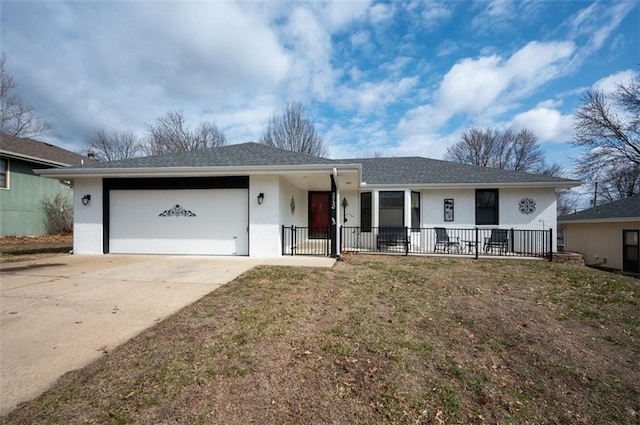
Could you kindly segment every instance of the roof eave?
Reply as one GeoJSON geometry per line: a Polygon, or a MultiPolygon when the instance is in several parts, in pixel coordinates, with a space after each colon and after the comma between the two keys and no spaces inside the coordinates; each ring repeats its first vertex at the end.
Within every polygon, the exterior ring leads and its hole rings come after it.
{"type": "Polygon", "coordinates": [[[640,217],[617,217],[615,218],[603,218],[581,219],[566,219],[562,220],[558,219],[558,224],[578,224],[597,223],[601,223],[624,222],[633,222],[635,221],[640,222],[640,217]]]}
{"type": "Polygon", "coordinates": [[[403,184],[399,183],[393,184],[369,184],[364,182],[360,185],[369,189],[384,189],[401,187],[418,189],[422,188],[427,189],[451,189],[472,188],[476,189],[493,188],[530,188],[534,187],[541,188],[569,188],[581,186],[582,181],[562,181],[560,182],[500,182],[478,183],[469,182],[463,183],[444,183],[412,184],[403,184]]]}
{"type": "Polygon", "coordinates": [[[331,172],[334,168],[343,171],[350,171],[359,175],[362,167],[358,164],[303,164],[305,165],[251,166],[180,167],[134,168],[82,168],[60,169],[36,169],[35,172],[43,176],[57,179],[62,178],[105,177],[119,177],[123,178],[132,177],[189,177],[229,175],[287,174],[291,174],[305,172],[311,174],[317,174],[323,172],[331,172]]]}
{"type": "Polygon", "coordinates": [[[9,158],[25,160],[36,163],[45,165],[49,165],[61,167],[67,167],[73,164],[59,162],[23,154],[4,150],[0,150],[0,154],[9,158]]]}

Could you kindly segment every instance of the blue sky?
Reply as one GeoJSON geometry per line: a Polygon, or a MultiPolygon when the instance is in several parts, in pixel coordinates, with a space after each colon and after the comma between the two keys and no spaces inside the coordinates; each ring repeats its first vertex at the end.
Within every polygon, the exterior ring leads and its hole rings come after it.
{"type": "Polygon", "coordinates": [[[152,1],[1,1],[1,49],[7,56],[7,69],[16,78],[22,98],[38,106],[44,117],[56,124],[55,135],[48,140],[72,150],[80,149],[92,128],[101,127],[145,133],[145,125],[169,110],[182,110],[193,126],[204,120],[215,122],[233,143],[258,140],[268,119],[289,101],[302,100],[333,157],[351,157],[378,152],[388,155],[416,155],[440,159],[463,131],[473,127],[528,128],[538,136],[550,162],[561,162],[569,171],[580,152],[570,146],[573,116],[588,88],[611,91],[617,83],[628,81],[640,68],[640,8],[637,1],[409,1],[387,2],[361,1],[310,2],[152,1]]]}

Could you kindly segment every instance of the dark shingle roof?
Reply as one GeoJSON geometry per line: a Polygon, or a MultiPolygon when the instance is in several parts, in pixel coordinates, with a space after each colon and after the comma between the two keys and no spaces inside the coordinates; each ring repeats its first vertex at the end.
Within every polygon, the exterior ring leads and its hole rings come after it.
{"type": "Polygon", "coordinates": [[[285,150],[257,143],[251,142],[207,149],[173,153],[161,155],[127,159],[87,165],[81,168],[154,168],[177,167],[207,167],[262,166],[328,164],[335,164],[333,160],[285,150]]]}
{"type": "Polygon", "coordinates": [[[629,218],[637,220],[640,220],[640,193],[631,197],[618,200],[571,214],[558,217],[558,221],[592,220],[601,219],[618,219],[629,218]]]}
{"type": "Polygon", "coordinates": [[[368,184],[452,184],[477,183],[536,183],[571,182],[571,180],[555,177],[510,171],[419,157],[393,157],[385,158],[344,159],[339,161],[345,163],[361,163],[363,170],[362,180],[368,184]]]}
{"type": "Polygon", "coordinates": [[[206,167],[235,167],[328,165],[362,164],[362,180],[370,185],[445,184],[555,183],[579,183],[568,179],[488,168],[419,157],[410,157],[339,159],[329,159],[285,150],[278,148],[251,142],[207,149],[114,161],[89,164],[68,170],[136,169],[206,167]]]}
{"type": "Polygon", "coordinates": [[[84,156],[78,154],[47,143],[38,141],[28,138],[21,138],[2,133],[0,133],[0,151],[8,155],[14,155],[18,157],[28,157],[36,159],[46,163],[53,163],[63,165],[79,165],[83,160],[85,164],[94,161],[84,156]]]}

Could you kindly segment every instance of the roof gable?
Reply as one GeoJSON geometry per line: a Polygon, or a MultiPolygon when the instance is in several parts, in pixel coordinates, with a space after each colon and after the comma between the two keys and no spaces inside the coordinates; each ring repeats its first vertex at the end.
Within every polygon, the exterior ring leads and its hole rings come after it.
{"type": "Polygon", "coordinates": [[[28,138],[22,138],[0,133],[0,152],[6,155],[16,157],[30,161],[62,166],[77,165],[95,162],[95,161],[86,157],[53,145],[28,138]]]}
{"type": "Polygon", "coordinates": [[[626,218],[640,220],[640,193],[633,196],[618,200],[605,204],[594,207],[568,215],[560,216],[557,221],[599,220],[614,219],[621,219],[626,218]]]}

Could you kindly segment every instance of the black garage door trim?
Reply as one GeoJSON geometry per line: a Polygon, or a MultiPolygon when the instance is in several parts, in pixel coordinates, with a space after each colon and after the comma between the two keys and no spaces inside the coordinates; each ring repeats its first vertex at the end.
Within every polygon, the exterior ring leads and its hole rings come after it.
{"type": "Polygon", "coordinates": [[[249,189],[249,176],[230,176],[228,177],[202,177],[180,178],[111,178],[103,179],[103,253],[109,253],[110,217],[110,190],[159,190],[182,189],[249,189]]]}

